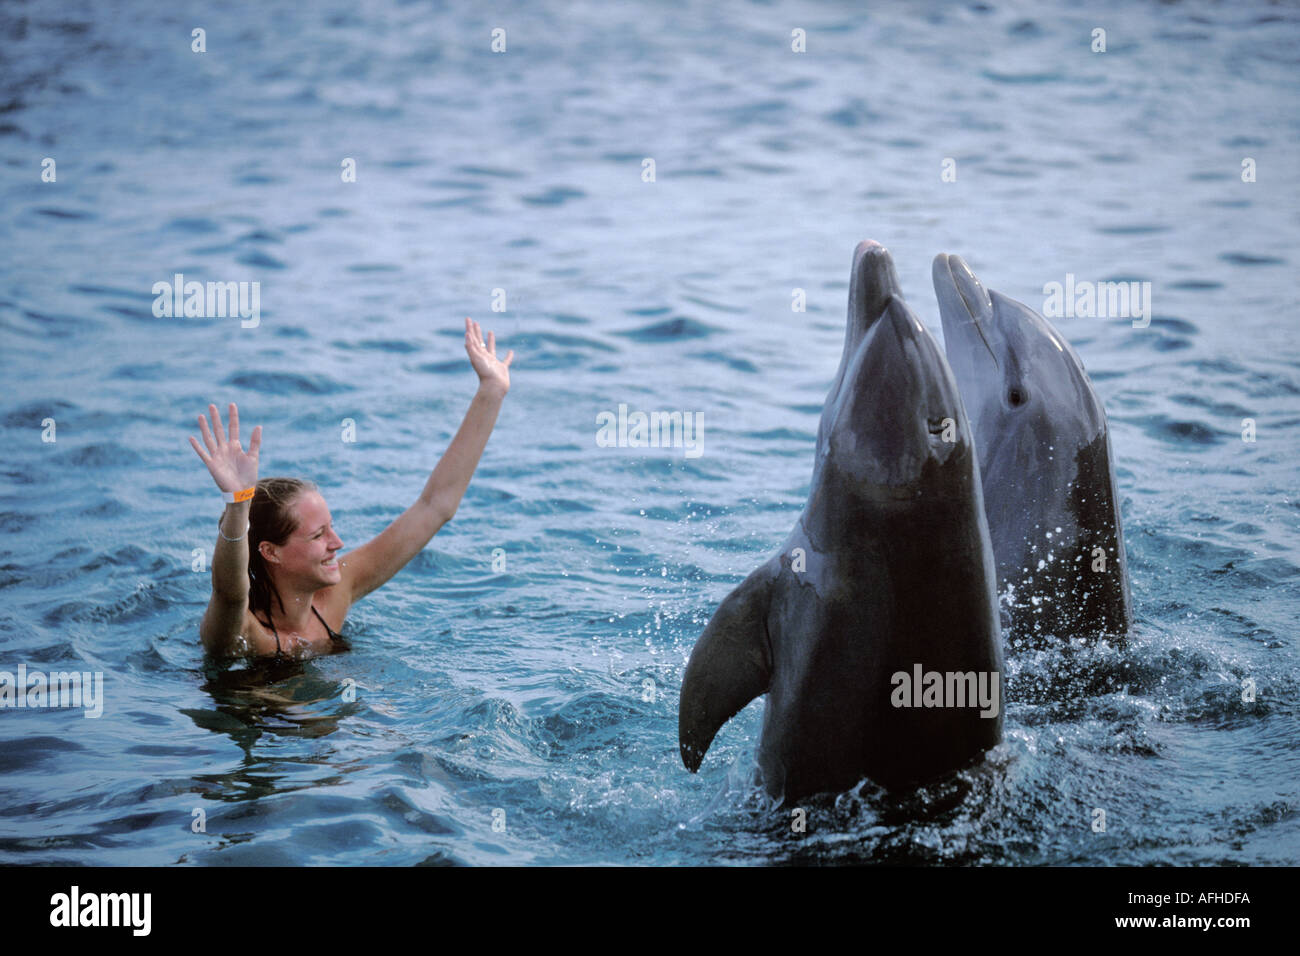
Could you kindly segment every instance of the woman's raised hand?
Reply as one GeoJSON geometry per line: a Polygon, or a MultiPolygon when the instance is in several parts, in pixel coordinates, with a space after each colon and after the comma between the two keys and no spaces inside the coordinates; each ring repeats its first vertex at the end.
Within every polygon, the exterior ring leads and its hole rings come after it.
{"type": "Polygon", "coordinates": [[[465,346],[472,365],[478,375],[481,386],[492,386],[500,388],[503,395],[508,390],[510,385],[508,368],[513,358],[513,350],[509,351],[504,361],[499,360],[495,353],[495,339],[494,332],[489,332],[485,342],[479,324],[466,316],[466,339],[465,346]]]}
{"type": "Polygon", "coordinates": [[[258,476],[258,457],[261,441],[261,426],[254,427],[247,452],[242,449],[239,438],[239,422],[237,406],[232,402],[229,406],[229,435],[223,426],[216,405],[211,403],[208,410],[213,425],[210,430],[207,418],[199,415],[198,420],[206,452],[192,435],[189,441],[209,471],[219,488],[224,492],[235,492],[254,486],[258,476]]]}

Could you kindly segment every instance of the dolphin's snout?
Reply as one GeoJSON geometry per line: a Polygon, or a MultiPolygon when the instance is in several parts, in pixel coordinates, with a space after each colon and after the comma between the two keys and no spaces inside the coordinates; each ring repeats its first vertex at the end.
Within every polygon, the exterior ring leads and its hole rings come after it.
{"type": "Polygon", "coordinates": [[[893,297],[901,295],[901,287],[890,252],[881,243],[868,239],[860,242],[855,249],[850,292],[850,315],[858,324],[863,331],[878,318],[893,297]]]}
{"type": "Polygon", "coordinates": [[[932,263],[932,279],[939,305],[945,343],[951,353],[958,343],[964,339],[970,341],[969,330],[973,329],[996,367],[999,361],[989,339],[994,312],[991,297],[978,278],[961,257],[955,254],[938,254],[932,263]]]}
{"type": "Polygon", "coordinates": [[[977,321],[990,315],[992,311],[992,300],[980,281],[961,257],[955,254],[941,254],[935,257],[932,269],[932,277],[937,290],[943,285],[948,285],[957,293],[969,316],[977,321]]]}

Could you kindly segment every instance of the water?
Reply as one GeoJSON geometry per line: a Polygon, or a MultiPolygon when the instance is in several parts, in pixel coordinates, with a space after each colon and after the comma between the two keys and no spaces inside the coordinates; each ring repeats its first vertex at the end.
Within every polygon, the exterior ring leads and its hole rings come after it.
{"type": "Polygon", "coordinates": [[[265,864],[864,862],[1029,864],[1294,863],[1300,860],[1296,448],[1300,446],[1297,296],[1300,17],[1293,8],[1256,5],[878,4],[529,4],[519,8],[391,3],[101,5],[34,2],[0,7],[0,340],[3,344],[0,667],[104,672],[105,712],[7,710],[0,717],[0,863],[265,864]],[[1124,319],[1062,319],[1110,412],[1138,625],[1128,648],[1010,649],[1006,741],[981,767],[918,793],[884,797],[869,787],[809,804],[809,833],[797,836],[749,782],[763,705],[756,701],[722,731],[696,777],[677,758],[676,696],[688,652],[721,598],[781,543],[805,503],[819,408],[839,360],[851,249],[868,236],[892,248],[910,304],[940,334],[928,268],[935,252],[959,252],[992,287],[1035,305],[1049,280],[1150,280],[1155,314],[1146,330],[1124,319]],[[205,669],[196,633],[210,583],[192,555],[211,553],[220,498],[186,440],[206,403],[238,401],[245,425],[264,424],[263,472],[317,480],[347,547],[365,542],[415,499],[474,392],[460,325],[468,313],[516,351],[512,392],[457,518],[391,583],[354,607],[343,629],[355,650],[273,672],[205,669]],[[595,447],[595,415],[618,407],[704,412],[703,455],[595,447]],[[154,318],[152,285],[180,272],[190,279],[261,282],[261,320],[154,318]],[[507,28],[507,53],[490,53],[492,27],[507,28]],[[1089,51],[1093,27],[1107,29],[1107,53],[1089,51]],[[789,51],[793,28],[807,30],[807,53],[789,51]],[[190,52],[193,27],[206,29],[207,53],[190,52]],[[1257,160],[1258,182],[1241,182],[1243,158],[1257,160]],[[792,289],[807,290],[807,313],[791,312],[792,289]],[[1256,419],[1258,441],[1241,441],[1242,418],[1256,419]],[[57,161],[57,182],[39,180],[45,156],[57,161]],[[957,182],[940,181],[943,158],[956,159],[957,182]],[[43,419],[55,418],[57,442],[41,442],[43,419]]]}

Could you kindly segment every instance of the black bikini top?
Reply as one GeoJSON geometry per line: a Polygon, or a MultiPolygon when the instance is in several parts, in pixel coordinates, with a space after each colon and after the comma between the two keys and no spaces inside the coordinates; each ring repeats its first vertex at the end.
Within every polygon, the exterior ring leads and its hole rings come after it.
{"type": "MultiPolygon", "coordinates": [[[[333,631],[312,605],[311,610],[317,617],[325,628],[332,643],[340,645],[344,650],[348,649],[348,645],[345,639],[340,635],[333,631]]],[[[273,619],[268,614],[268,621],[276,641],[276,645],[277,649],[276,654],[277,659],[284,657],[281,647],[278,635],[273,623],[273,619]]]]}

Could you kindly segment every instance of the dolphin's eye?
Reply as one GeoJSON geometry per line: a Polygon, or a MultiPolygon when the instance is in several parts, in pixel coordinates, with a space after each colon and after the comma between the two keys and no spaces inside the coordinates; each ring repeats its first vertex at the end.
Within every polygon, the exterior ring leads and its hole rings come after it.
{"type": "Polygon", "coordinates": [[[1012,387],[1008,394],[1008,402],[1013,407],[1017,407],[1023,405],[1027,400],[1027,396],[1024,390],[1018,387],[1012,387]]]}

